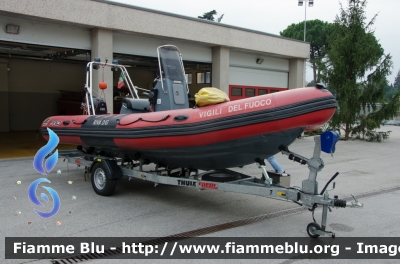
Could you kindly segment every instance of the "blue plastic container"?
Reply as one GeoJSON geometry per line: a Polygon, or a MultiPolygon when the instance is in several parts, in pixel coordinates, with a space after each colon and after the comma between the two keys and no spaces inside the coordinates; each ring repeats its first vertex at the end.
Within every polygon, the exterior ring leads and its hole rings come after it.
{"type": "Polygon", "coordinates": [[[335,152],[335,146],[339,139],[339,134],[336,132],[331,131],[327,131],[320,135],[321,143],[321,151],[325,152],[326,153],[331,154],[335,152]]]}

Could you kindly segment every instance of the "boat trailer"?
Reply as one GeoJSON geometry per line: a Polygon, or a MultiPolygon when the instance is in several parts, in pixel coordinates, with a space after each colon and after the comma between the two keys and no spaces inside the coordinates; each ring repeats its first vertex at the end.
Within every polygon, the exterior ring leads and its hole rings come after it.
{"type": "MultiPolygon", "coordinates": [[[[263,176],[258,178],[227,169],[202,172],[187,168],[176,168],[160,167],[156,166],[154,170],[145,171],[143,167],[146,163],[146,160],[132,161],[127,161],[121,158],[109,157],[102,155],[97,155],[94,149],[86,150],[79,146],[77,151],[59,151],[59,156],[68,162],[85,168],[85,181],[90,176],[93,189],[97,194],[105,196],[111,195],[114,191],[118,180],[125,177],[139,179],[153,182],[155,186],[162,184],[190,187],[199,190],[209,189],[229,192],[250,194],[294,202],[302,206],[307,206],[312,213],[313,221],[307,225],[307,232],[310,237],[315,238],[320,236],[329,235],[335,238],[335,233],[326,230],[328,210],[334,207],[339,208],[349,207],[354,208],[360,208],[364,206],[352,195],[354,201],[348,202],[335,196],[330,198],[327,188],[339,173],[335,174],[326,184],[322,190],[318,193],[317,173],[323,169],[324,163],[320,157],[321,151],[332,154],[335,152],[335,145],[338,140],[338,136],[335,132],[327,131],[314,138],[315,144],[313,156],[309,159],[290,151],[286,148],[281,149],[282,154],[287,155],[289,159],[304,165],[308,164],[309,174],[308,179],[302,181],[302,187],[290,187],[290,176],[267,171],[264,159],[257,158],[255,161],[259,164],[263,176]],[[322,206],[322,217],[320,226],[314,218],[314,212],[318,205],[322,206]]],[[[331,190],[335,188],[335,182],[331,190]]]]}

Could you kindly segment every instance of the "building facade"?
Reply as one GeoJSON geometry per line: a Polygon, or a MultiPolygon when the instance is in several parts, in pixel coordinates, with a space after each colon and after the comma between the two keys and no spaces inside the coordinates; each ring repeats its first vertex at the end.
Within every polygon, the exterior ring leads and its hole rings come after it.
{"type": "MultiPolygon", "coordinates": [[[[305,61],[309,56],[309,44],[261,32],[236,27],[210,21],[99,0],[33,0],[25,1],[1,0],[0,5],[0,96],[0,132],[37,129],[46,117],[59,114],[70,114],[68,107],[79,108],[86,76],[86,63],[96,57],[100,57],[102,61],[116,59],[127,68],[134,85],[149,90],[156,75],[157,55],[156,50],[158,46],[169,44],[177,46],[181,51],[189,84],[190,94],[194,95],[200,88],[209,86],[216,87],[228,93],[232,100],[304,86],[304,71],[305,61]]],[[[94,80],[107,82],[106,99],[109,112],[118,112],[117,97],[125,95],[126,91],[116,89],[119,73],[98,69],[94,80]]]]}

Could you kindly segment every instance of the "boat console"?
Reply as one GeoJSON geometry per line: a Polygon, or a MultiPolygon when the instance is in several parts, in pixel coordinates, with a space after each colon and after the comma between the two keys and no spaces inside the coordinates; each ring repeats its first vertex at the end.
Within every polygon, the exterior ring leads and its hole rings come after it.
{"type": "Polygon", "coordinates": [[[158,77],[156,78],[152,92],[154,105],[154,111],[174,110],[179,109],[189,108],[189,100],[188,95],[189,91],[185,76],[181,53],[179,51],[177,47],[170,45],[166,45],[157,48],[158,53],[159,69],[158,77]]]}

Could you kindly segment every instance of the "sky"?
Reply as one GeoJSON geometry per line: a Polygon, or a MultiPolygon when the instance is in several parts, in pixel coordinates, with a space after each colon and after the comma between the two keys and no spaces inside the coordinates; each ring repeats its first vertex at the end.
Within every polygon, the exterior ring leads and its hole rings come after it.
{"type": "MultiPolygon", "coordinates": [[[[224,14],[221,23],[230,25],[264,32],[277,35],[291,24],[301,22],[305,20],[305,7],[298,7],[298,0],[202,0],[198,1],[188,0],[112,0],[112,1],[181,15],[197,18],[207,12],[213,10],[217,11],[217,17],[224,14]]],[[[396,76],[400,69],[400,33],[398,25],[400,21],[400,0],[367,0],[366,16],[368,22],[376,14],[378,14],[373,28],[375,29],[375,36],[384,50],[385,54],[391,53],[393,64],[392,73],[387,77],[388,83],[393,83],[396,76]]],[[[317,19],[328,22],[333,23],[335,18],[339,13],[341,3],[346,10],[348,4],[347,0],[314,0],[314,7],[306,7],[306,16],[307,20],[312,20],[317,19]]],[[[307,67],[306,80],[309,81],[313,80],[311,68],[307,67]]]]}

